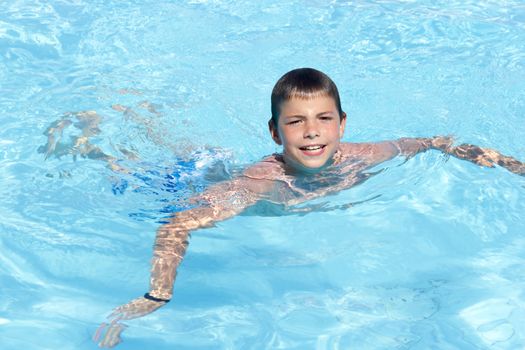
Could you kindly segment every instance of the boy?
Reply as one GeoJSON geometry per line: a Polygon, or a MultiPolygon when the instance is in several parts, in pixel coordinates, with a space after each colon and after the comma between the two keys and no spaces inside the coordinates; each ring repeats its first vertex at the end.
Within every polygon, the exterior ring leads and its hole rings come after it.
{"type": "MultiPolygon", "coordinates": [[[[307,67],[290,71],[280,78],[273,89],[271,98],[272,116],[269,122],[269,128],[272,139],[284,148],[282,154],[275,154],[246,169],[242,175],[232,180],[216,184],[194,199],[196,207],[176,214],[169,222],[158,229],[154,247],[149,293],[115,309],[110,316],[112,320],[99,346],[112,347],[120,342],[120,334],[126,327],[118,321],[140,317],[150,313],[165,305],[170,300],[178,266],[183,258],[191,231],[210,226],[216,222],[230,218],[262,199],[292,205],[348,188],[366,180],[363,171],[399,155],[409,157],[429,149],[436,149],[461,159],[465,159],[482,166],[492,167],[498,164],[517,174],[525,175],[525,164],[492,150],[466,144],[456,147],[452,147],[452,139],[448,137],[418,138],[407,138],[377,143],[340,143],[345,127],[346,115],[342,110],[337,87],[330,78],[323,73],[307,67]]],[[[102,324],[94,338],[98,341],[107,325],[102,324]]]]}

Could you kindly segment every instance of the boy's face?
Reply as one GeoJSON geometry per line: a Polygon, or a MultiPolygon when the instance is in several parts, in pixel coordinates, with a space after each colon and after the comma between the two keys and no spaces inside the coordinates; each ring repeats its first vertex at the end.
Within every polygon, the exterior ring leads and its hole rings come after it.
{"type": "Polygon", "coordinates": [[[319,169],[331,163],[334,154],[337,150],[344,131],[346,120],[346,114],[340,116],[337,108],[334,99],[328,96],[319,96],[306,99],[293,98],[282,103],[277,126],[270,122],[270,131],[275,142],[283,147],[283,154],[285,162],[298,170],[309,171],[319,169]]]}

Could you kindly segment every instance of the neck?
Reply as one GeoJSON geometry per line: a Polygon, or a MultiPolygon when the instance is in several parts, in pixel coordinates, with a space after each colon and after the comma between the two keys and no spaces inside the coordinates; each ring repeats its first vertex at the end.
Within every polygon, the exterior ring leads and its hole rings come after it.
{"type": "Polygon", "coordinates": [[[338,149],[331,158],[323,165],[321,167],[315,168],[306,167],[301,164],[296,162],[288,157],[283,152],[282,157],[286,172],[296,175],[313,175],[318,173],[324,170],[329,166],[339,164],[341,156],[341,153],[338,149]]]}

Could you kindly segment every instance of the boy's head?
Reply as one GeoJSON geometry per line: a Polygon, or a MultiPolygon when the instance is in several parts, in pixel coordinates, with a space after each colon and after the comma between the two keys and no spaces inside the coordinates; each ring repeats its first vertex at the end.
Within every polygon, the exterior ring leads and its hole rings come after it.
{"type": "Polygon", "coordinates": [[[322,72],[312,68],[299,68],[288,72],[279,79],[272,90],[271,99],[271,110],[272,114],[271,121],[275,126],[277,124],[281,110],[282,103],[291,99],[291,98],[310,99],[314,97],[323,96],[331,97],[334,101],[341,118],[344,114],[341,105],[339,93],[337,87],[330,77],[322,72]]]}
{"type": "Polygon", "coordinates": [[[344,132],[346,118],[346,114],[342,111],[339,94],[336,86],[332,80],[322,72],[309,68],[291,70],[278,80],[272,92],[272,117],[269,122],[270,132],[274,141],[278,144],[283,146],[283,155],[285,163],[298,170],[307,172],[319,170],[333,161],[335,152],[339,149],[339,144],[344,132]]]}

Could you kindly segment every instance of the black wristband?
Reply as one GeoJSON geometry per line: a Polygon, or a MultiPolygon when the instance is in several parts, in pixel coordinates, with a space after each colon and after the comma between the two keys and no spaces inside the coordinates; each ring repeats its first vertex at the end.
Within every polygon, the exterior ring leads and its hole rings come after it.
{"type": "Polygon", "coordinates": [[[144,298],[152,301],[159,302],[163,302],[167,303],[172,299],[165,299],[159,298],[152,296],[148,293],[145,293],[144,296],[144,298]]]}

